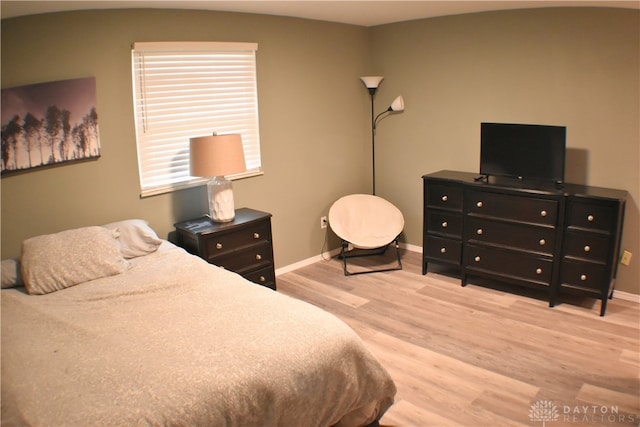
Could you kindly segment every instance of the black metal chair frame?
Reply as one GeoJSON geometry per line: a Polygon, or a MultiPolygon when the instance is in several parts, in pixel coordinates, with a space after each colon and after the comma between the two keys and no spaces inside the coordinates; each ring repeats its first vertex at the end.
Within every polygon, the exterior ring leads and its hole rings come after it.
{"type": "Polygon", "coordinates": [[[398,236],[393,241],[386,245],[378,248],[369,249],[355,248],[349,251],[347,249],[351,243],[342,239],[341,251],[338,257],[343,260],[343,267],[345,276],[391,271],[402,270],[402,264],[398,241],[398,236]],[[349,271],[347,265],[347,259],[354,258],[384,255],[391,244],[395,246],[397,258],[397,265],[394,267],[387,267],[379,269],[372,269],[360,271],[349,271]]]}

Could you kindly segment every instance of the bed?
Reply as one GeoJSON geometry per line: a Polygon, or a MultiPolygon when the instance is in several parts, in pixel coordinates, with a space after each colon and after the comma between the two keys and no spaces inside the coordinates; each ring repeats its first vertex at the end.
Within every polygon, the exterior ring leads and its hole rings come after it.
{"type": "Polygon", "coordinates": [[[187,426],[351,426],[374,424],[392,404],[396,390],[392,379],[349,327],[334,316],[314,306],[251,283],[236,274],[214,266],[159,237],[141,220],[129,220],[98,227],[86,227],[29,239],[23,242],[21,259],[2,261],[1,326],[1,425],[68,426],[136,426],[140,425],[187,426]]]}

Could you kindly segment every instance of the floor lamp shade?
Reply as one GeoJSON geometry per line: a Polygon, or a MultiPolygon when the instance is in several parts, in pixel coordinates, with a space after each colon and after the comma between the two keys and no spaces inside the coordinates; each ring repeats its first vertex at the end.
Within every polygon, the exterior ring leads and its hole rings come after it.
{"type": "Polygon", "coordinates": [[[229,134],[190,138],[190,172],[191,176],[210,177],[214,178],[207,183],[209,210],[209,217],[216,222],[225,222],[232,221],[235,217],[235,210],[232,183],[225,176],[246,171],[246,166],[241,136],[237,134],[229,134]]]}

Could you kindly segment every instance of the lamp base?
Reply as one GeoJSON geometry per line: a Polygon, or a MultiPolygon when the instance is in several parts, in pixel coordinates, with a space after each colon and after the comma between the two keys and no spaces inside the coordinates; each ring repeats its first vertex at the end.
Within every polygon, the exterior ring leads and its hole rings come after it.
{"type": "Polygon", "coordinates": [[[209,216],[212,221],[217,222],[229,222],[234,220],[235,216],[234,198],[232,188],[232,182],[228,180],[223,176],[218,176],[209,181],[207,185],[209,208],[209,216]]]}

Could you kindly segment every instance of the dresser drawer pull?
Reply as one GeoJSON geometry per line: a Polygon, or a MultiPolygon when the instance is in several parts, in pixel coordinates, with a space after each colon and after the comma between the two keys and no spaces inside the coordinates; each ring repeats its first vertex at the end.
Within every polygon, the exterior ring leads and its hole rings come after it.
{"type": "Polygon", "coordinates": [[[261,282],[265,282],[266,280],[265,276],[261,275],[259,278],[260,283],[261,282]]]}
{"type": "Polygon", "coordinates": [[[536,274],[539,275],[541,275],[543,271],[541,268],[537,268],[536,270],[536,274]]]}
{"type": "Polygon", "coordinates": [[[587,279],[587,275],[583,274],[580,276],[580,280],[582,281],[586,281],[587,279]]]}
{"type": "Polygon", "coordinates": [[[444,202],[448,201],[448,197],[447,195],[443,195],[441,198],[442,201],[444,202]]]}
{"type": "Polygon", "coordinates": [[[443,254],[447,252],[446,248],[444,247],[443,246],[440,250],[440,254],[441,253],[443,254]]]}
{"type": "Polygon", "coordinates": [[[546,240],[544,239],[540,239],[539,244],[542,246],[546,245],[546,240]]]}
{"type": "Polygon", "coordinates": [[[546,217],[548,213],[547,212],[546,210],[542,210],[540,213],[540,214],[542,217],[546,217]]]}
{"type": "Polygon", "coordinates": [[[261,254],[256,254],[255,259],[257,260],[261,260],[262,258],[261,254]]]}
{"type": "Polygon", "coordinates": [[[592,215],[588,215],[587,218],[587,219],[589,222],[593,222],[595,219],[596,218],[592,215]]]}
{"type": "Polygon", "coordinates": [[[219,250],[223,248],[223,247],[222,243],[216,243],[215,247],[219,250]]]}
{"type": "Polygon", "coordinates": [[[260,238],[260,234],[256,232],[256,233],[253,234],[254,239],[258,239],[260,238]]]}
{"type": "Polygon", "coordinates": [[[476,204],[476,205],[478,208],[482,208],[483,207],[483,203],[482,201],[478,201],[476,204]]]}
{"type": "Polygon", "coordinates": [[[584,251],[586,252],[590,252],[591,249],[589,245],[587,245],[584,247],[584,251]]]}
{"type": "Polygon", "coordinates": [[[480,228],[478,229],[477,229],[476,233],[478,234],[476,235],[481,235],[483,234],[483,230],[484,229],[480,228]]]}
{"type": "Polygon", "coordinates": [[[444,221],[443,223],[442,221],[441,227],[443,228],[447,228],[448,226],[448,222],[444,221]]]}
{"type": "Polygon", "coordinates": [[[475,262],[480,262],[481,259],[480,256],[476,256],[474,259],[475,262]]]}

